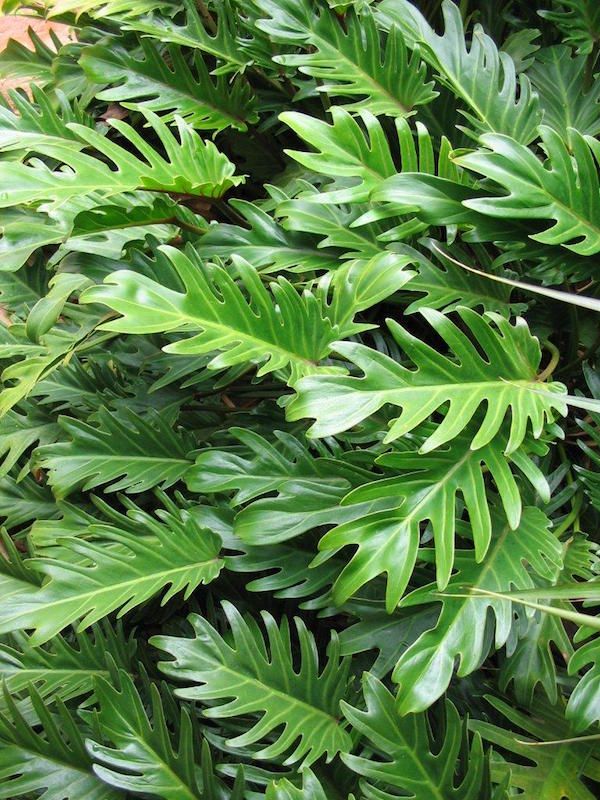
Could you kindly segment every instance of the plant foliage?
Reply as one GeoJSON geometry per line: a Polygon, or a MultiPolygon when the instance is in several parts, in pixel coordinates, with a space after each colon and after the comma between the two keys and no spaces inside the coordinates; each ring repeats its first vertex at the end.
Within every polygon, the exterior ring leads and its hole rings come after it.
{"type": "Polygon", "coordinates": [[[593,0],[548,0],[540,4],[398,0],[0,0],[0,12],[54,18],[72,27],[72,40],[10,42],[0,56],[0,76],[30,81],[30,91],[12,91],[0,106],[0,798],[56,800],[392,800],[591,800],[600,792],[600,537],[600,287],[596,266],[600,248],[600,14],[593,0]]]}

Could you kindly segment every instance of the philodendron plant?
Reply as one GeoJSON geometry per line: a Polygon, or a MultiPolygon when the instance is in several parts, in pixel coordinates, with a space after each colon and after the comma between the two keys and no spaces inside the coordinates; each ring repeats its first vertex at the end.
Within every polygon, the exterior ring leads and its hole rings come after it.
{"type": "Polygon", "coordinates": [[[4,0],[3,12],[50,18],[73,28],[71,40],[10,42],[0,56],[0,76],[30,81],[31,91],[13,92],[0,108],[0,512],[3,522],[0,562],[0,799],[107,800],[142,797],[170,800],[502,800],[594,800],[600,790],[600,553],[600,333],[600,78],[600,5],[594,0],[527,3],[478,0],[60,0],[27,4],[4,0]]]}

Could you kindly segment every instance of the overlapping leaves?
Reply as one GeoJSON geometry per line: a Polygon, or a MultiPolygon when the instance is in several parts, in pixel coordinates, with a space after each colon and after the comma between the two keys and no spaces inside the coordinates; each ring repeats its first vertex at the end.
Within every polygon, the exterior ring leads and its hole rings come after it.
{"type": "Polygon", "coordinates": [[[270,614],[262,613],[268,641],[254,622],[245,620],[232,605],[224,606],[233,637],[233,644],[229,644],[200,616],[189,618],[195,632],[195,639],[164,637],[155,638],[155,644],[173,657],[172,661],[162,662],[163,671],[177,681],[191,682],[198,685],[177,690],[180,696],[205,702],[230,700],[213,705],[204,712],[213,719],[260,713],[260,717],[248,730],[230,740],[230,745],[239,747],[262,741],[275,729],[281,729],[271,743],[263,746],[254,756],[265,759],[286,754],[286,763],[290,764],[301,760],[307,766],[325,753],[329,761],[337,752],[350,748],[350,737],[338,716],[340,699],[345,695],[349,664],[339,659],[339,645],[333,640],[324,666],[320,668],[313,637],[300,620],[295,621],[301,658],[298,670],[294,669],[291,650],[292,643],[289,624],[285,621],[279,626],[270,614]]]}
{"type": "MultiPolygon", "coordinates": [[[[405,795],[418,800],[591,799],[600,783],[597,620],[599,491],[597,354],[598,146],[597,12],[588,0],[551,1],[541,15],[527,4],[336,0],[59,0],[46,10],[78,31],[72,42],[47,46],[31,34],[31,50],[12,43],[0,57],[0,74],[33,77],[45,88],[14,94],[0,108],[0,515],[0,678],[0,796],[76,800],[144,795],[171,800],[386,800],[405,795]]],[[[0,0],[3,13],[22,12],[15,0],[0,0]]]]}

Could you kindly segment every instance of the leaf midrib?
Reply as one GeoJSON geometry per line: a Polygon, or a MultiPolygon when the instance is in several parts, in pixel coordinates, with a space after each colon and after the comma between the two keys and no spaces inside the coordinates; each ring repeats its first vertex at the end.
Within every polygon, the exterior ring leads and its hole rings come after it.
{"type": "MultiPolygon", "coordinates": [[[[218,564],[220,560],[219,555],[211,559],[185,565],[180,567],[160,570],[155,572],[107,586],[102,587],[79,594],[73,594],[65,598],[52,599],[43,603],[43,610],[46,615],[49,608],[70,604],[78,600],[82,601],[81,613],[77,615],[74,619],[86,616],[92,611],[97,610],[96,606],[90,609],[83,605],[83,601],[88,598],[101,597],[107,593],[116,595],[119,588],[123,587],[119,593],[119,597],[126,587],[155,580],[164,576],[171,576],[191,570],[207,568],[214,564],[218,564]]],[[[33,613],[31,609],[20,612],[13,620],[19,620],[19,618],[31,616],[40,605],[39,600],[33,607],[33,613]]],[[[132,593],[124,597],[114,608],[118,608],[135,598],[136,594],[133,590],[132,593]]],[[[55,579],[48,584],[40,587],[40,594],[45,589],[52,586],[55,579]]],[[[162,586],[163,589],[171,581],[167,580],[162,586]]]]}
{"type": "MultiPolygon", "coordinates": [[[[468,382],[468,375],[466,380],[461,380],[454,383],[435,383],[412,386],[408,385],[392,389],[360,389],[360,394],[364,394],[392,396],[419,393],[425,390],[436,390],[440,393],[445,392],[471,392],[479,387],[483,398],[486,391],[492,390],[497,391],[499,383],[506,391],[511,387],[522,389],[528,389],[531,385],[536,387],[536,393],[540,394],[539,387],[545,385],[536,382],[534,378],[528,379],[515,379],[499,377],[495,380],[468,382]]],[[[558,399],[562,396],[546,390],[545,394],[558,399]]],[[[394,400],[387,400],[386,402],[394,403],[394,400]]]]}
{"type": "MultiPolygon", "coordinates": [[[[264,683],[258,678],[248,675],[244,672],[238,672],[214,657],[213,661],[214,667],[220,672],[225,672],[230,674],[238,679],[241,678],[243,682],[252,684],[260,690],[263,695],[266,694],[282,698],[292,704],[308,709],[311,714],[324,717],[329,725],[334,725],[340,732],[346,732],[340,725],[340,720],[328,712],[281,690],[272,687],[264,683]]],[[[271,714],[267,707],[259,709],[271,714]]],[[[232,696],[239,700],[239,696],[232,692],[232,696]]]]}
{"type": "MultiPolygon", "coordinates": [[[[362,66],[354,62],[339,46],[337,42],[333,42],[327,39],[312,26],[309,29],[312,36],[312,44],[316,46],[321,53],[325,52],[327,48],[337,54],[339,59],[342,60],[356,70],[370,85],[384,94],[391,101],[393,105],[397,106],[405,116],[411,109],[407,107],[382,84],[364,70],[362,66]]],[[[343,84],[340,84],[338,88],[343,89],[343,84]]],[[[340,80],[350,80],[345,77],[340,80]]],[[[310,58],[310,53],[306,55],[310,58]]]]}
{"type": "MultiPolygon", "coordinates": [[[[408,752],[410,758],[417,768],[417,772],[423,775],[423,785],[431,788],[430,774],[425,767],[423,755],[419,755],[419,751],[415,748],[414,749],[407,745],[401,750],[405,753],[408,752]]],[[[390,730],[394,730],[399,731],[398,721],[388,713],[388,706],[382,703],[380,707],[390,723],[390,730]]],[[[433,794],[430,800],[446,800],[447,795],[440,790],[439,787],[433,784],[433,794]]],[[[428,748],[424,755],[432,756],[428,748]]],[[[406,738],[402,740],[406,743],[406,738]]]]}
{"type": "MultiPolygon", "coordinates": [[[[150,97],[142,95],[148,99],[134,100],[132,104],[142,106],[160,100],[161,96],[158,90],[153,91],[152,87],[160,86],[175,94],[183,97],[200,108],[204,106],[210,113],[217,113],[223,117],[237,123],[247,124],[245,119],[208,101],[205,95],[200,96],[194,95],[184,89],[182,84],[168,83],[161,75],[158,79],[135,68],[135,61],[133,67],[129,61],[123,69],[124,74],[130,71],[136,76],[143,79],[147,87],[147,92],[150,97]],[[156,94],[156,97],[151,96],[156,94]]],[[[195,87],[202,89],[202,84],[197,81],[189,74],[195,87]]],[[[126,82],[121,86],[108,88],[111,93],[115,89],[125,88],[126,82]]],[[[178,78],[180,74],[174,74],[173,77],[178,78]]],[[[128,101],[125,96],[122,101],[128,101]]]]}
{"type": "MultiPolygon", "coordinates": [[[[233,327],[212,320],[204,321],[201,317],[193,316],[182,310],[178,309],[176,305],[170,304],[174,311],[170,312],[161,308],[161,316],[171,316],[178,324],[169,330],[175,331],[179,326],[192,324],[199,327],[201,336],[203,331],[209,332],[213,330],[234,340],[247,341],[262,350],[261,357],[268,357],[270,353],[278,353],[286,357],[288,363],[296,361],[313,367],[316,361],[323,357],[318,355],[314,360],[288,350],[280,345],[233,327]]],[[[331,330],[331,340],[333,343],[336,333],[335,328],[331,330]]],[[[253,313],[247,303],[244,309],[245,313],[253,313]]],[[[255,322],[265,322],[265,318],[261,316],[255,322]]],[[[136,307],[141,304],[132,302],[127,304],[136,307]]],[[[282,331],[286,331],[290,325],[286,326],[280,326],[282,331]]],[[[185,299],[190,299],[188,294],[181,296],[185,299]]],[[[199,334],[194,334],[190,339],[181,341],[189,341],[199,334]]],[[[119,323],[122,319],[116,319],[115,324],[119,323]]],[[[124,312],[123,317],[127,316],[124,312]]],[[[226,343],[225,348],[229,347],[226,343]]]]}

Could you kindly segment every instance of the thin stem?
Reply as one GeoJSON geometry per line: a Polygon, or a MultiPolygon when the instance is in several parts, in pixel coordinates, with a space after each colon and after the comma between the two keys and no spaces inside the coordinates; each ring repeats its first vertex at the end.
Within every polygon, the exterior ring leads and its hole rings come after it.
{"type": "Polygon", "coordinates": [[[577,521],[581,511],[583,500],[581,493],[576,493],[574,497],[573,506],[570,512],[560,525],[553,531],[555,536],[558,538],[569,529],[571,525],[577,521]]]}
{"type": "Polygon", "coordinates": [[[558,363],[560,357],[560,353],[557,347],[553,343],[548,340],[544,341],[544,346],[550,351],[551,355],[550,361],[543,371],[539,374],[537,380],[542,383],[550,377],[551,377],[558,363]]]}
{"type": "Polygon", "coordinates": [[[200,227],[184,221],[174,217],[172,222],[178,226],[183,229],[201,236],[205,234],[206,230],[200,227]]]}
{"type": "Polygon", "coordinates": [[[245,228],[249,228],[248,222],[237,212],[224,201],[215,201],[215,207],[226,217],[233,223],[245,228]]]}
{"type": "Polygon", "coordinates": [[[216,34],[217,32],[217,25],[215,21],[203,0],[196,0],[196,6],[207,28],[211,33],[216,34]]]}

